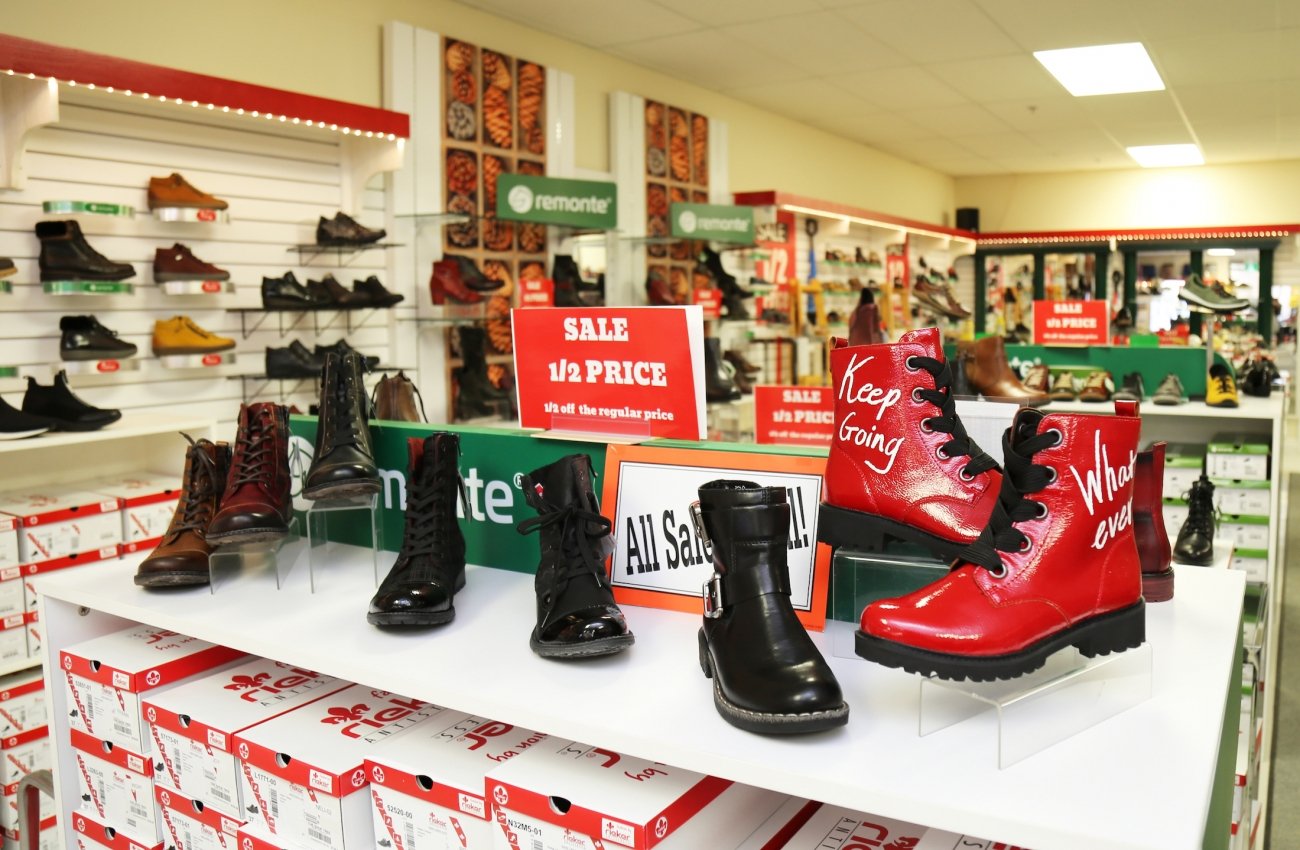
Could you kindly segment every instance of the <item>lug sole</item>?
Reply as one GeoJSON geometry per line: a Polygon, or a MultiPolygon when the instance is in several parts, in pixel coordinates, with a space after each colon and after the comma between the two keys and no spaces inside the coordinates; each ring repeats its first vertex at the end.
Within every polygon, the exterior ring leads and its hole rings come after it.
{"type": "Polygon", "coordinates": [[[907,672],[949,680],[994,681],[1014,678],[1034,671],[1043,666],[1049,656],[1071,645],[1087,658],[1119,652],[1138,647],[1145,642],[1145,602],[1140,600],[1133,605],[1085,620],[1046,638],[1019,652],[995,656],[966,656],[924,650],[869,635],[859,630],[855,634],[855,651],[859,656],[887,667],[903,669],[907,672]]]}
{"type": "Polygon", "coordinates": [[[317,500],[339,498],[349,498],[355,496],[367,496],[379,493],[382,488],[381,483],[376,479],[361,479],[356,480],[332,483],[304,489],[301,493],[303,497],[313,501],[317,500]]]}
{"type": "Polygon", "coordinates": [[[210,581],[209,572],[173,571],[164,573],[137,574],[134,578],[134,584],[141,587],[151,588],[162,587],[182,587],[208,585],[210,581]]]}
{"type": "Polygon", "coordinates": [[[84,362],[93,361],[127,359],[138,353],[138,349],[129,352],[123,351],[114,352],[110,351],[99,351],[83,349],[76,350],[63,350],[60,354],[60,359],[66,361],[84,362]]]}
{"type": "Polygon", "coordinates": [[[817,536],[819,542],[826,543],[834,548],[847,547],[870,552],[880,552],[889,539],[893,538],[925,546],[937,557],[947,560],[953,559],[968,545],[969,541],[951,541],[899,522],[868,513],[821,503],[817,536]]]}
{"type": "Polygon", "coordinates": [[[253,543],[274,542],[283,539],[288,533],[286,528],[255,528],[221,533],[209,531],[204,538],[215,546],[238,545],[253,543]]]}
{"type": "Polygon", "coordinates": [[[1175,577],[1172,567],[1162,572],[1142,575],[1142,592],[1145,602],[1163,602],[1172,599],[1174,595],[1175,577]]]}
{"type": "Polygon", "coordinates": [[[635,643],[635,636],[631,633],[575,644],[563,644],[544,642],[538,639],[536,626],[530,637],[530,647],[534,653],[543,658],[573,659],[597,657],[615,654],[624,651],[635,643]]]}
{"type": "Polygon", "coordinates": [[[699,634],[700,665],[705,677],[712,680],[714,704],[721,717],[732,725],[745,731],[763,734],[800,734],[813,733],[843,726],[848,723],[849,707],[845,702],[834,708],[821,711],[798,713],[758,712],[742,708],[730,702],[722,692],[719,679],[713,675],[713,664],[702,629],[699,634]]]}
{"type": "Polygon", "coordinates": [[[378,626],[398,626],[413,627],[442,625],[451,622],[456,615],[453,608],[446,611],[428,612],[374,612],[368,613],[366,618],[368,623],[378,626]]]}

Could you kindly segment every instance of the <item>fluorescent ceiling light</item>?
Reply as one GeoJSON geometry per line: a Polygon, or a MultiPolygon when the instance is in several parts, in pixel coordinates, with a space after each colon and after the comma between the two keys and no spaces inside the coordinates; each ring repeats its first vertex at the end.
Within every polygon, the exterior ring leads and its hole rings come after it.
{"type": "Polygon", "coordinates": [[[1162,145],[1129,146],[1126,151],[1141,167],[1150,168],[1204,165],[1204,159],[1198,146],[1194,144],[1170,144],[1162,145]]]}
{"type": "Polygon", "coordinates": [[[1231,248],[1211,248],[1206,251],[1207,255],[1211,256],[1226,257],[1235,256],[1235,249],[1231,248]]]}
{"type": "Polygon", "coordinates": [[[1142,43],[1134,42],[1098,46],[1036,51],[1033,56],[1075,97],[1164,90],[1165,86],[1142,43]]]}

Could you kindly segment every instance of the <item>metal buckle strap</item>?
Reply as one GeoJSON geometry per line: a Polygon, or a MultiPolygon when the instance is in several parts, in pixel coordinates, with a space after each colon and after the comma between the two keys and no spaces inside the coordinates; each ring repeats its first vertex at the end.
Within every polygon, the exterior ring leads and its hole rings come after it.
{"type": "Polygon", "coordinates": [[[708,581],[704,582],[702,592],[704,603],[704,617],[711,619],[716,619],[722,616],[725,605],[722,595],[722,576],[715,572],[708,581]]]}

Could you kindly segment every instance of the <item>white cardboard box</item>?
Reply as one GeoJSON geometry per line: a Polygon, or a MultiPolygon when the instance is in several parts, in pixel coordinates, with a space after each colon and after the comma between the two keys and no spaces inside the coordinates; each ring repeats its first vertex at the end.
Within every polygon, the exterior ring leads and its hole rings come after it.
{"type": "Polygon", "coordinates": [[[374,804],[374,828],[376,839],[388,838],[395,846],[400,842],[404,850],[491,850],[495,828],[489,804],[484,798],[484,780],[489,770],[547,739],[546,734],[470,715],[449,717],[445,714],[421,722],[388,743],[380,743],[365,760],[374,804]]]}
{"type": "Polygon", "coordinates": [[[245,820],[239,793],[239,770],[232,742],[234,734],[312,701],[350,686],[348,682],[259,657],[206,675],[145,699],[143,705],[152,743],[157,781],[227,816],[245,820]]]}
{"type": "Polygon", "coordinates": [[[153,767],[149,757],[99,739],[78,730],[70,730],[70,740],[77,770],[79,809],[104,824],[110,825],[139,842],[151,845],[157,843],[162,837],[154,792],[153,767]]]}
{"type": "Polygon", "coordinates": [[[79,556],[83,561],[93,559],[80,556],[112,548],[114,554],[123,540],[119,499],[89,491],[80,486],[51,486],[0,494],[0,512],[17,518],[19,525],[19,559],[21,564],[52,566],[72,556],[79,556]]]}
{"type": "Polygon", "coordinates": [[[94,481],[83,485],[85,489],[117,498],[121,505],[122,542],[125,552],[136,552],[157,546],[170,522],[181,491],[181,480],[174,475],[145,472],[94,481]]]}
{"type": "Polygon", "coordinates": [[[48,726],[48,714],[43,674],[38,668],[19,672],[0,678],[0,738],[48,726]]]}
{"type": "Polygon", "coordinates": [[[53,765],[51,752],[48,727],[42,726],[28,731],[8,736],[3,739],[3,760],[0,769],[0,782],[3,786],[3,794],[16,794],[18,783],[27,775],[38,770],[50,769],[53,765]]]}
{"type": "Polygon", "coordinates": [[[162,850],[162,841],[155,844],[142,844],[106,825],[95,818],[83,812],[75,812],[71,816],[76,843],[76,847],[68,850],[162,850]]]}
{"type": "Polygon", "coordinates": [[[22,563],[19,555],[19,527],[17,518],[9,515],[0,515],[0,570],[15,567],[22,563]]]}
{"type": "Polygon", "coordinates": [[[921,850],[1025,850],[1009,845],[970,837],[829,805],[822,805],[783,847],[793,850],[866,850],[872,848],[904,847],[921,850]]]}
{"type": "MultiPolygon", "coordinates": [[[[37,844],[37,850],[62,850],[62,838],[60,834],[56,816],[51,814],[47,817],[42,817],[39,826],[39,834],[37,844]]],[[[22,840],[21,832],[15,829],[12,832],[5,830],[2,845],[5,850],[24,850],[29,844],[22,840]]]]}
{"type": "Polygon", "coordinates": [[[12,663],[29,657],[27,623],[36,618],[36,612],[27,612],[0,617],[0,663],[12,663]]]}
{"type": "Polygon", "coordinates": [[[227,850],[237,839],[237,831],[242,822],[221,813],[175,790],[156,785],[154,791],[162,826],[164,844],[175,850],[227,850]]]}
{"type": "Polygon", "coordinates": [[[32,610],[25,613],[25,626],[28,658],[38,658],[42,656],[43,642],[43,630],[39,617],[39,610],[32,610]]]}
{"type": "MultiPolygon", "coordinates": [[[[19,799],[16,793],[5,794],[0,801],[0,828],[6,837],[20,837],[18,805],[19,799]]],[[[39,815],[41,823],[43,824],[56,817],[56,812],[53,799],[48,795],[40,794],[39,815]]]]}
{"type": "Polygon", "coordinates": [[[150,753],[151,744],[141,708],[142,699],[242,657],[243,653],[173,632],[144,625],[138,626],[73,645],[61,651],[59,660],[68,702],[72,709],[70,727],[139,753],[150,753]]]}
{"type": "Polygon", "coordinates": [[[1242,514],[1258,516],[1266,516],[1270,515],[1271,499],[1271,484],[1267,481],[1253,481],[1226,479],[1215,479],[1214,503],[1222,514],[1242,514]]]}
{"type": "Polygon", "coordinates": [[[1268,551],[1272,537],[1268,516],[1231,515],[1224,513],[1219,517],[1219,533],[1233,538],[1236,548],[1268,551]]]}
{"type": "Polygon", "coordinates": [[[19,568],[15,567],[0,568],[0,617],[9,616],[27,610],[26,603],[26,592],[25,583],[19,568]]]}
{"type": "Polygon", "coordinates": [[[735,850],[781,850],[793,836],[823,804],[796,797],[790,797],[741,844],[735,850]]]}
{"type": "Polygon", "coordinates": [[[253,802],[243,810],[255,824],[278,841],[303,850],[356,850],[373,847],[374,837],[364,761],[371,748],[423,720],[445,711],[439,706],[361,685],[354,685],[247,729],[233,737],[240,763],[241,798],[253,802]]]}
{"type": "Polygon", "coordinates": [[[267,833],[254,822],[248,822],[237,829],[238,850],[286,850],[285,846],[267,833]]]}

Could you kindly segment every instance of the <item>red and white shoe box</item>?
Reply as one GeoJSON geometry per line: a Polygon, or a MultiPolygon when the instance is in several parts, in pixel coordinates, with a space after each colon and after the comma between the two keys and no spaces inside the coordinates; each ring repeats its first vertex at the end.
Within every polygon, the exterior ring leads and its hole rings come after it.
{"type": "Polygon", "coordinates": [[[845,850],[875,848],[904,847],[920,850],[1023,850],[1011,845],[979,839],[829,805],[821,805],[786,843],[778,846],[795,850],[845,850]]]}
{"type": "Polygon", "coordinates": [[[243,809],[248,818],[277,841],[302,850],[354,850],[373,846],[374,837],[364,761],[373,747],[421,721],[444,712],[439,706],[361,685],[354,685],[257,725],[235,735],[234,746],[240,761],[241,799],[253,801],[243,809]]]}
{"type": "Polygon", "coordinates": [[[38,572],[68,565],[63,562],[73,558],[73,564],[96,560],[95,554],[104,553],[102,557],[116,557],[122,540],[121,507],[118,498],[89,491],[82,486],[64,486],[0,494],[0,512],[17,518],[19,558],[25,572],[38,572]]]}
{"type": "Polygon", "coordinates": [[[470,715],[451,718],[441,715],[421,722],[392,741],[391,745],[380,744],[366,757],[365,768],[371,783],[375,835],[407,850],[491,850],[495,829],[489,804],[484,797],[484,777],[496,766],[548,739],[546,734],[470,715]]]}
{"type": "Polygon", "coordinates": [[[81,811],[115,828],[137,842],[152,845],[158,842],[162,837],[154,791],[154,765],[149,757],[122,746],[103,741],[75,728],[69,734],[76,765],[81,811]]]}
{"type": "MultiPolygon", "coordinates": [[[[28,626],[37,620],[38,615],[35,611],[8,615],[0,618],[0,662],[12,662],[29,657],[29,637],[28,626]]],[[[37,652],[40,647],[38,643],[37,652]]]]}
{"type": "Polygon", "coordinates": [[[823,804],[796,797],[790,797],[742,843],[735,850],[782,850],[793,836],[823,804]]]}
{"type": "Polygon", "coordinates": [[[788,799],[785,795],[576,743],[563,743],[552,739],[532,747],[488,773],[484,788],[493,801],[493,816],[498,828],[494,836],[496,850],[593,850],[616,847],[638,850],[696,850],[701,847],[733,848],[740,844],[788,799]]]}
{"type": "MultiPolygon", "coordinates": [[[[0,799],[0,829],[7,834],[16,834],[19,826],[18,813],[18,786],[23,777],[34,771],[53,768],[53,761],[47,727],[43,726],[5,737],[1,742],[3,765],[0,769],[0,782],[4,783],[0,799]]],[[[42,794],[40,808],[41,821],[55,814],[52,799],[42,794]]]]}
{"type": "Polygon", "coordinates": [[[38,669],[19,672],[0,678],[0,738],[48,726],[48,710],[42,672],[38,669]]]}
{"type": "Polygon", "coordinates": [[[237,833],[238,850],[287,850],[284,844],[280,843],[255,822],[248,822],[238,828],[237,833]]]}
{"type": "Polygon", "coordinates": [[[178,791],[157,785],[154,792],[162,827],[164,844],[176,850],[229,850],[231,844],[237,840],[237,831],[242,822],[206,806],[202,802],[182,794],[178,791]]]}
{"type": "Polygon", "coordinates": [[[142,844],[119,832],[115,829],[82,812],[76,812],[71,815],[74,831],[76,847],[68,850],[162,850],[162,841],[155,844],[142,844]]]}
{"type": "Polygon", "coordinates": [[[199,801],[211,809],[243,821],[244,803],[239,798],[239,769],[234,752],[233,735],[300,706],[349,687],[348,682],[266,659],[259,658],[211,673],[144,700],[144,712],[153,746],[155,766],[161,764],[156,779],[158,783],[199,801]]]}
{"type": "MultiPolygon", "coordinates": [[[[39,825],[39,832],[36,846],[38,850],[62,850],[62,842],[57,822],[57,818],[52,814],[48,816],[43,815],[39,825]]],[[[3,837],[2,850],[24,850],[31,845],[22,839],[23,837],[18,829],[11,831],[5,830],[3,837]]]]}
{"type": "Polygon", "coordinates": [[[154,695],[243,657],[243,653],[166,630],[144,625],[137,626],[86,641],[61,651],[59,661],[69,704],[73,709],[69,727],[138,753],[150,753],[151,744],[141,705],[143,698],[154,695]]]}
{"type": "Polygon", "coordinates": [[[175,475],[141,473],[94,481],[83,485],[85,489],[117,498],[121,506],[121,539],[124,552],[134,552],[155,547],[159,543],[171,520],[181,491],[181,482],[175,475]]]}
{"type": "Polygon", "coordinates": [[[0,569],[15,567],[22,563],[19,554],[19,521],[17,517],[0,514],[0,569]]]}

